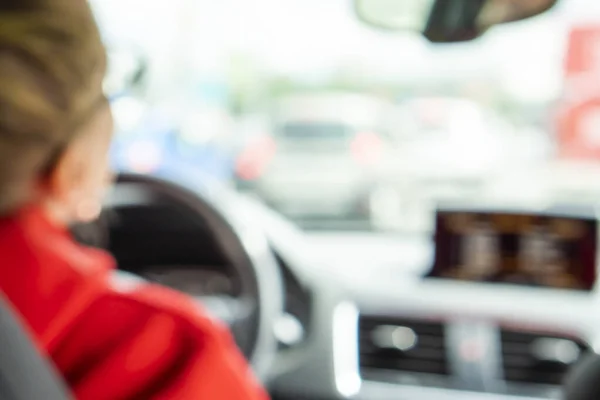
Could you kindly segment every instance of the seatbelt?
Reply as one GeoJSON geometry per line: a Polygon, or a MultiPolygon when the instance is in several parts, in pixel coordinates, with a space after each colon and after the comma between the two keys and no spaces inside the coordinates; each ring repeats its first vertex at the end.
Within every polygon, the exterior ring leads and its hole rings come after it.
{"type": "Polygon", "coordinates": [[[12,307],[4,296],[0,294],[0,400],[67,400],[72,398],[53,365],[40,354],[30,337],[13,311],[12,307]]]}

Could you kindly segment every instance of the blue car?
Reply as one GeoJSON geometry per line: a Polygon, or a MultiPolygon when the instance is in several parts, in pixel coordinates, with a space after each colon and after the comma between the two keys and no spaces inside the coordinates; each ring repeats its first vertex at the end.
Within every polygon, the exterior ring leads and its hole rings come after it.
{"type": "Polygon", "coordinates": [[[199,144],[188,141],[181,135],[179,125],[159,111],[150,110],[143,113],[138,122],[132,127],[125,129],[120,128],[117,120],[117,130],[111,153],[111,163],[114,171],[144,173],[190,183],[212,181],[227,183],[232,180],[234,159],[229,149],[215,141],[210,141],[199,144]]]}

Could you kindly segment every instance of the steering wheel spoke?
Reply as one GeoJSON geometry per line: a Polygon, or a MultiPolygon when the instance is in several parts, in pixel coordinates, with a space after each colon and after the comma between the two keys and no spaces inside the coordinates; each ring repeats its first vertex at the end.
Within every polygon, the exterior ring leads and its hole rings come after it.
{"type": "Polygon", "coordinates": [[[194,299],[200,305],[213,317],[230,326],[232,326],[238,322],[243,321],[251,317],[255,309],[255,306],[250,299],[242,299],[229,296],[195,296],[194,299]]]}

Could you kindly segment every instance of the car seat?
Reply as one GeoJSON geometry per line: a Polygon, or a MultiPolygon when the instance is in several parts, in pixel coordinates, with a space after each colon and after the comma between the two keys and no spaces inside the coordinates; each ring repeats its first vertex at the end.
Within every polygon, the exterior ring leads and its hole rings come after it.
{"type": "Polygon", "coordinates": [[[4,296],[0,294],[0,400],[66,400],[72,398],[69,393],[60,376],[50,362],[41,355],[4,296]]]}

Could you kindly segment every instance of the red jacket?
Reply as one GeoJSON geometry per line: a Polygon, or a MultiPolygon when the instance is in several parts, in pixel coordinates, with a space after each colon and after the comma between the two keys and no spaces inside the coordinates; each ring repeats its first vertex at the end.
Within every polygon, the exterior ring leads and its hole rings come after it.
{"type": "Polygon", "coordinates": [[[76,244],[67,231],[52,225],[40,211],[27,210],[12,218],[0,220],[0,251],[3,271],[0,275],[0,287],[24,319],[40,349],[52,359],[78,399],[92,400],[147,399],[189,400],[266,400],[267,396],[255,379],[226,328],[210,318],[185,296],[157,285],[143,284],[125,286],[115,284],[113,277],[114,261],[106,253],[76,244]]]}

